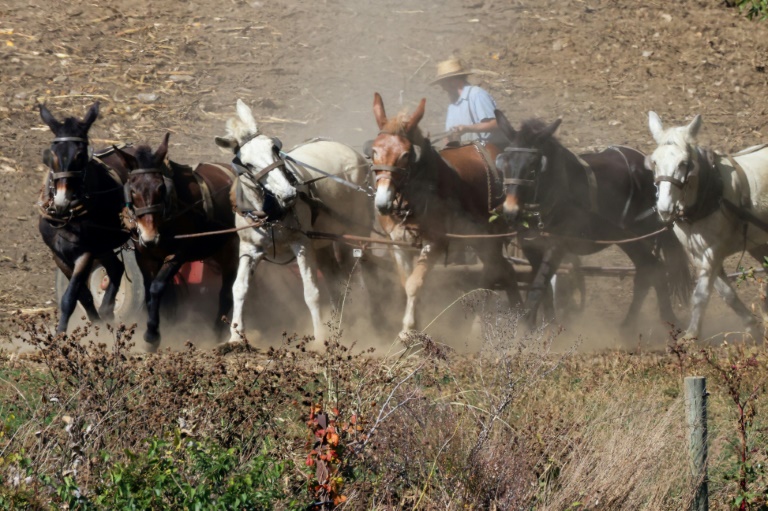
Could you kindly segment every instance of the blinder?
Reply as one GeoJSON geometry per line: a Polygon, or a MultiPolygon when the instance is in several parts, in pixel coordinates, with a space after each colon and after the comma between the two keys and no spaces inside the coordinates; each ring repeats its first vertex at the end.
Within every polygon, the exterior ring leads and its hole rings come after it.
{"type": "Polygon", "coordinates": [[[51,169],[53,169],[54,164],[55,160],[55,155],[51,149],[50,148],[46,148],[43,152],[43,162],[45,166],[51,169]]]}
{"type": "MultiPolygon", "coordinates": [[[[688,158],[685,173],[682,179],[678,179],[673,176],[656,176],[653,183],[658,186],[662,182],[668,182],[679,189],[683,190],[685,187],[692,179],[697,178],[698,170],[696,163],[690,147],[688,147],[688,158]]],[[[653,171],[655,174],[655,169],[651,168],[650,161],[650,157],[646,155],[646,167],[653,171]]]]}
{"type": "Polygon", "coordinates": [[[366,141],[363,145],[363,153],[368,159],[372,158],[372,153],[374,141],[373,139],[366,141]]]}

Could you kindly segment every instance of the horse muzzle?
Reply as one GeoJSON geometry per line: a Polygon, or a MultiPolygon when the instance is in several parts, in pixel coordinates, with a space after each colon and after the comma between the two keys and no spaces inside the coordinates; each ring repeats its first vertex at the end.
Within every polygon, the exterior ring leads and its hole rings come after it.
{"type": "Polygon", "coordinates": [[[376,191],[374,204],[378,211],[382,215],[387,215],[391,213],[393,209],[394,199],[394,195],[391,186],[379,186],[376,191]]]}
{"type": "Polygon", "coordinates": [[[513,196],[508,195],[503,205],[502,209],[504,216],[507,221],[511,223],[516,221],[519,215],[520,211],[520,206],[516,198],[513,196]]]}

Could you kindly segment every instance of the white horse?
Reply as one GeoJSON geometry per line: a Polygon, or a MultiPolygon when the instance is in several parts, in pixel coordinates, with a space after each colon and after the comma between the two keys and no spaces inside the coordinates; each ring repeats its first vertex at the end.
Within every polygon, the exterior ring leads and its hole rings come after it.
{"type": "MultiPolygon", "coordinates": [[[[757,328],[757,320],[739,298],[725,274],[723,262],[727,256],[746,250],[762,265],[768,253],[768,166],[768,145],[750,147],[733,155],[723,155],[704,150],[696,145],[696,137],[703,121],[698,114],[688,126],[665,128],[656,112],[649,112],[649,128],[659,147],[646,159],[646,165],[653,171],[658,190],[657,208],[662,220],[674,222],[674,232],[686,249],[697,271],[697,281],[692,298],[692,315],[685,336],[691,338],[699,336],[703,317],[713,286],[725,301],[745,321],[747,332],[757,339],[763,339],[757,328]]],[[[764,297],[761,305],[763,321],[768,323],[768,304],[764,297]]]]}
{"type": "Polygon", "coordinates": [[[239,99],[236,108],[238,116],[228,120],[226,137],[216,137],[217,146],[235,151],[233,165],[238,172],[240,185],[233,186],[233,197],[240,213],[236,218],[236,227],[243,227],[256,223],[261,226],[240,230],[239,267],[233,289],[234,304],[230,342],[239,341],[244,330],[243,305],[248,288],[250,273],[262,259],[286,260],[295,257],[303,280],[305,301],[311,313],[315,339],[322,340],[326,335],[320,309],[320,294],[317,277],[317,249],[331,245],[331,240],[311,240],[307,235],[308,231],[336,234],[370,235],[373,222],[373,209],[367,193],[370,166],[366,158],[345,144],[326,140],[312,140],[283,154],[279,140],[260,133],[251,109],[239,99]]]}

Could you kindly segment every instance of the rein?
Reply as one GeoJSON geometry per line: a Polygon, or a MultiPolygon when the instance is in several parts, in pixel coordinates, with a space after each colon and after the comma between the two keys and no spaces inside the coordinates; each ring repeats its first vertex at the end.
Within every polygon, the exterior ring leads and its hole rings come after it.
{"type": "Polygon", "coordinates": [[[280,156],[286,161],[288,161],[302,167],[309,169],[322,175],[323,177],[300,183],[302,185],[308,184],[311,182],[315,182],[324,178],[330,178],[337,182],[354,190],[364,193],[369,196],[371,196],[370,192],[364,188],[347,180],[344,179],[337,175],[329,173],[306,163],[298,160],[283,151],[280,151],[280,156]]]}

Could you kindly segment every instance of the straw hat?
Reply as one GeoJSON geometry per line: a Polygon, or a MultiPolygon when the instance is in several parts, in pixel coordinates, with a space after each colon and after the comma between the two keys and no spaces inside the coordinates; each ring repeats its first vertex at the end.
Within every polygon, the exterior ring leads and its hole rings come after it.
{"type": "Polygon", "coordinates": [[[465,69],[460,60],[455,58],[453,58],[442,61],[437,64],[437,75],[428,85],[433,85],[446,78],[457,76],[464,76],[473,74],[473,71],[465,69]]]}

